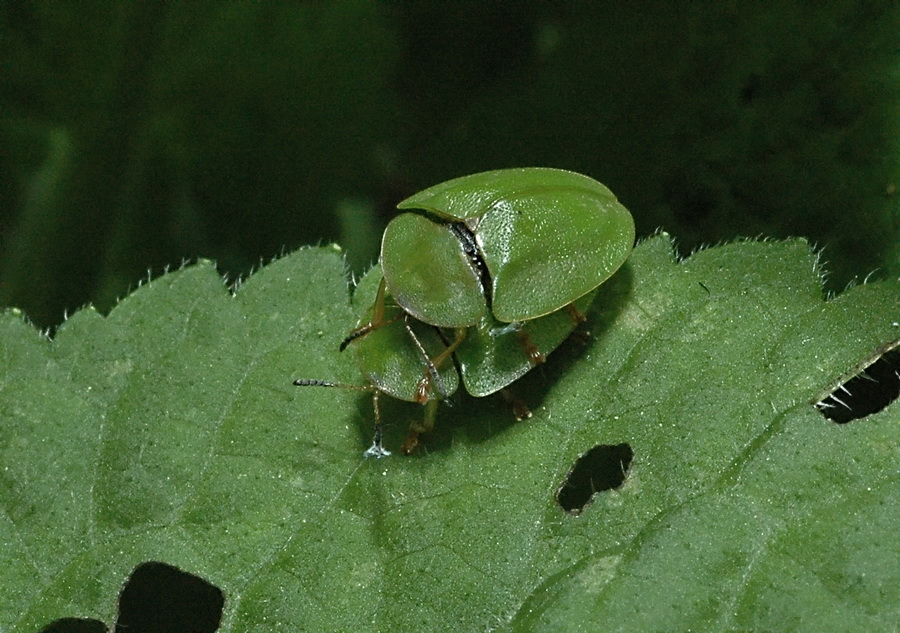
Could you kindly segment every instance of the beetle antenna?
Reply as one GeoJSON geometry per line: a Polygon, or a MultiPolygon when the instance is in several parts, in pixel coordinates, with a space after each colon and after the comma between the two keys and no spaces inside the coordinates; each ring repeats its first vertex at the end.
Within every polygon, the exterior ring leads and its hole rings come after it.
{"type": "Polygon", "coordinates": [[[375,416],[375,423],[373,443],[371,447],[364,452],[364,457],[372,457],[379,458],[391,455],[391,452],[384,448],[383,443],[383,425],[380,412],[379,399],[380,392],[374,385],[362,386],[340,383],[317,379],[297,379],[291,382],[296,386],[309,386],[332,387],[372,392],[373,396],[373,405],[375,416]]]}
{"type": "Polygon", "coordinates": [[[448,398],[449,394],[439,373],[435,365],[427,353],[422,344],[412,329],[407,318],[404,321],[404,325],[410,337],[416,346],[424,362],[427,373],[432,383],[437,389],[444,399],[448,398]]]}
{"type": "Polygon", "coordinates": [[[451,350],[450,357],[458,373],[461,375],[462,371],[461,367],[455,352],[456,347],[460,344],[457,341],[451,342],[443,331],[438,326],[433,326],[433,328],[446,347],[451,350]]]}
{"type": "Polygon", "coordinates": [[[350,389],[360,391],[372,391],[373,389],[372,385],[365,386],[353,385],[316,379],[296,379],[291,383],[295,386],[308,386],[331,387],[350,389]]]}
{"type": "Polygon", "coordinates": [[[372,324],[368,323],[366,326],[353,330],[341,343],[339,347],[339,351],[343,352],[351,342],[371,332],[374,328],[372,324]]]}

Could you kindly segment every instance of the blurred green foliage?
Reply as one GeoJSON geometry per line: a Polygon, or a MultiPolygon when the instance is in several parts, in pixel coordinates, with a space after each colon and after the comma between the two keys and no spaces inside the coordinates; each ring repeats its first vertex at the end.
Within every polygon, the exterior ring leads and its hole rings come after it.
{"type": "Polygon", "coordinates": [[[233,279],[260,262],[300,245],[338,239],[348,250],[357,272],[376,259],[381,229],[400,198],[436,182],[484,169],[536,165],[574,169],[606,183],[634,213],[642,236],[662,226],[679,239],[682,250],[743,235],[807,236],[824,249],[833,290],[876,269],[881,276],[900,275],[900,214],[896,190],[900,163],[900,58],[896,45],[900,4],[885,0],[863,3],[841,0],[815,6],[782,0],[764,3],[569,3],[483,2],[377,4],[367,0],[310,3],[124,2],[65,3],[6,1],[0,9],[0,287],[0,305],[18,305],[41,327],[53,327],[69,311],[91,301],[104,311],[149,273],[204,255],[233,279]]]}

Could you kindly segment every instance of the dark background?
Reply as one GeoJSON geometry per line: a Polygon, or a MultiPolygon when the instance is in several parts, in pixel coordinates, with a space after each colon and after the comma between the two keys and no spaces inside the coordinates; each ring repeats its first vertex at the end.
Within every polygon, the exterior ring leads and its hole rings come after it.
{"type": "Polygon", "coordinates": [[[230,280],[299,245],[341,242],[357,272],[375,260],[381,231],[399,199],[436,182],[481,170],[517,166],[555,166],[583,172],[608,185],[634,214],[640,237],[662,227],[675,237],[681,252],[740,236],[806,236],[824,251],[832,292],[873,272],[875,278],[900,275],[900,214],[896,189],[900,164],[900,4],[892,1],[808,3],[796,1],[682,3],[646,2],[324,2],[232,3],[213,0],[178,3],[144,2],[2,2],[0,13],[0,305],[21,307],[35,324],[48,329],[88,301],[105,311],[142,279],[199,257],[213,258],[230,280]]]}

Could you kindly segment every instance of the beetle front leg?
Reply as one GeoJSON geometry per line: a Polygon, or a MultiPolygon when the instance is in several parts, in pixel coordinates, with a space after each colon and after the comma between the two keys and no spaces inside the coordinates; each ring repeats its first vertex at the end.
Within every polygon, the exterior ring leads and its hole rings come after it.
{"type": "Polygon", "coordinates": [[[379,400],[380,392],[376,390],[373,393],[373,406],[375,418],[375,425],[373,443],[371,447],[364,452],[364,457],[371,457],[380,458],[388,456],[392,453],[383,447],[383,425],[380,411],[379,400]]]}
{"type": "MultiPolygon", "coordinates": [[[[454,341],[451,343],[437,356],[433,360],[434,365],[438,367],[449,358],[466,338],[467,336],[468,329],[464,327],[454,329],[454,341]]],[[[446,339],[443,339],[443,333],[442,338],[446,345],[446,339]]]]}
{"type": "Polygon", "coordinates": [[[403,316],[402,312],[393,318],[386,320],[384,318],[385,306],[386,280],[382,277],[376,296],[373,308],[373,314],[371,320],[367,323],[353,330],[341,343],[339,347],[339,351],[344,351],[350,343],[359,338],[368,334],[374,330],[388,325],[396,321],[403,316]]]}
{"type": "Polygon", "coordinates": [[[373,395],[373,405],[375,421],[374,433],[374,437],[372,446],[364,452],[364,457],[374,457],[379,458],[388,456],[392,453],[383,447],[383,426],[380,412],[379,399],[381,393],[374,385],[360,386],[334,382],[317,379],[295,379],[292,384],[295,386],[308,386],[327,387],[349,389],[360,391],[371,391],[373,395]]]}
{"type": "MultiPolygon", "coordinates": [[[[421,396],[427,399],[430,384],[435,384],[443,397],[447,398],[446,390],[441,387],[440,377],[438,371],[442,364],[448,360],[467,336],[467,328],[455,328],[455,334],[454,341],[450,344],[437,356],[432,359],[429,358],[426,367],[426,373],[419,385],[417,396],[421,396]]],[[[441,333],[441,338],[446,342],[441,333]]],[[[420,403],[425,400],[419,400],[420,403]]]]}
{"type": "Polygon", "coordinates": [[[466,337],[467,328],[456,328],[454,343],[448,345],[442,334],[437,330],[447,347],[440,354],[433,359],[429,357],[423,345],[412,329],[408,319],[404,324],[410,338],[418,350],[425,366],[424,374],[417,384],[415,395],[415,403],[424,404],[428,401],[433,384],[444,399],[449,395],[443,385],[439,372],[439,368],[463,341],[466,337]]]}
{"type": "Polygon", "coordinates": [[[424,405],[424,414],[421,422],[415,421],[411,424],[409,433],[401,447],[401,452],[405,455],[411,454],[419,444],[419,438],[420,434],[430,432],[434,428],[437,412],[438,400],[434,399],[427,401],[424,405]]]}

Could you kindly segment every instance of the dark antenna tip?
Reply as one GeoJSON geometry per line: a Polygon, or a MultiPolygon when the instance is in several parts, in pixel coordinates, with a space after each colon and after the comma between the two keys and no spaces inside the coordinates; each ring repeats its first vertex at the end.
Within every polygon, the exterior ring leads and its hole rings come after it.
{"type": "Polygon", "coordinates": [[[313,379],[296,379],[291,383],[295,386],[316,386],[331,387],[336,386],[335,384],[330,382],[321,380],[313,379]]]}

